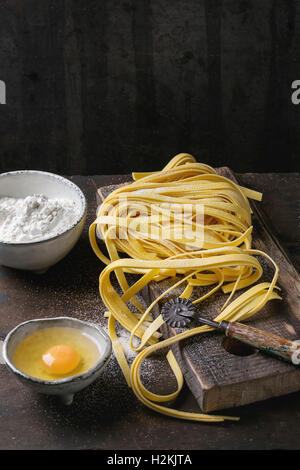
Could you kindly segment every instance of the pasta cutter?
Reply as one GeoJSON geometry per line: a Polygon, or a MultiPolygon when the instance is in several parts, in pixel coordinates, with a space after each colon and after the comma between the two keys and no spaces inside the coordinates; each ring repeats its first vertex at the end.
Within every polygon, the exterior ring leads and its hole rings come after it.
{"type": "Polygon", "coordinates": [[[300,341],[293,341],[283,337],[237,322],[232,322],[224,321],[218,322],[206,319],[202,317],[198,316],[195,305],[189,300],[180,297],[166,302],[163,306],[161,312],[163,318],[166,323],[172,327],[183,328],[193,321],[197,321],[210,326],[225,333],[226,336],[234,339],[272,355],[286,360],[296,365],[300,365],[300,341]]]}

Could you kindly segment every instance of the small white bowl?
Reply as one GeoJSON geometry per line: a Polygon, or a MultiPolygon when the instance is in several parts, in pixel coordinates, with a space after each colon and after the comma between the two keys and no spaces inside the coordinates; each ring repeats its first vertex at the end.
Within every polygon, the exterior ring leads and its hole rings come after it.
{"type": "Polygon", "coordinates": [[[3,357],[7,366],[21,382],[28,386],[37,392],[50,395],[58,395],[66,406],[71,404],[75,393],[85,388],[93,382],[100,376],[111,356],[112,348],[110,338],[102,328],[98,325],[68,317],[59,317],[55,318],[47,318],[30,320],[20,324],[10,331],[4,340],[3,349],[3,357]],[[30,376],[15,367],[12,360],[15,348],[24,338],[38,330],[52,327],[63,327],[76,328],[88,335],[94,340],[98,347],[100,354],[99,359],[93,367],[84,373],[57,380],[47,381],[30,376]]]}
{"type": "Polygon", "coordinates": [[[40,273],[45,271],[50,267],[62,259],[73,247],[81,235],[84,225],[86,214],[87,205],[85,197],[79,187],[69,180],[58,175],[47,172],[35,170],[22,170],[10,172],[0,174],[0,197],[11,197],[24,198],[30,195],[37,194],[43,194],[50,198],[63,198],[73,200],[77,204],[79,209],[77,218],[72,226],[66,227],[65,231],[59,234],[40,241],[25,242],[20,243],[16,242],[6,242],[0,241],[0,265],[6,266],[18,269],[34,271],[40,273]]]}

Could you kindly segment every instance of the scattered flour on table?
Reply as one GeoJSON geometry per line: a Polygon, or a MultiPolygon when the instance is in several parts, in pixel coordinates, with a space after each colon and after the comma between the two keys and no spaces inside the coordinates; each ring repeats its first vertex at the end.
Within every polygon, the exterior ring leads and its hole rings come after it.
{"type": "MultiPolygon", "coordinates": [[[[137,354],[138,353],[131,349],[130,344],[130,333],[126,330],[125,329],[118,332],[118,339],[122,346],[126,357],[128,360],[133,359],[136,357],[137,354]]],[[[139,340],[135,337],[134,336],[133,342],[133,346],[136,347],[138,346],[139,340]]]]}
{"type": "Polygon", "coordinates": [[[0,241],[7,242],[27,242],[43,240],[52,237],[61,233],[74,224],[79,214],[79,208],[75,201],[67,199],[49,198],[42,194],[35,194],[26,198],[0,197],[0,241]]]}
{"type": "MultiPolygon", "coordinates": [[[[137,355],[137,352],[130,348],[130,333],[125,329],[121,329],[119,326],[117,329],[117,334],[118,340],[122,347],[127,360],[131,362],[137,355]]],[[[137,339],[134,335],[133,342],[133,347],[137,347],[139,343],[138,337],[137,339]]],[[[105,325],[104,329],[109,336],[109,332],[107,327],[105,325]]]]}

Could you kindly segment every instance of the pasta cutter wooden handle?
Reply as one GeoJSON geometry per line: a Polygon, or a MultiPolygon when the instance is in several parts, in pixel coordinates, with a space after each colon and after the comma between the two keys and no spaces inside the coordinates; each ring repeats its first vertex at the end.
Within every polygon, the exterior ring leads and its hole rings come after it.
{"type": "Polygon", "coordinates": [[[164,304],[162,311],[163,320],[172,327],[184,327],[194,320],[220,330],[224,331],[226,336],[233,338],[241,342],[263,351],[274,356],[284,359],[296,365],[300,365],[300,341],[292,341],[286,338],[237,322],[229,322],[225,321],[217,322],[198,316],[195,306],[192,302],[184,298],[176,298],[164,304]]]}
{"type": "Polygon", "coordinates": [[[236,339],[244,343],[254,347],[274,356],[278,356],[296,365],[300,364],[300,343],[288,339],[253,327],[236,322],[230,322],[222,321],[217,328],[223,329],[226,336],[236,339]]]}

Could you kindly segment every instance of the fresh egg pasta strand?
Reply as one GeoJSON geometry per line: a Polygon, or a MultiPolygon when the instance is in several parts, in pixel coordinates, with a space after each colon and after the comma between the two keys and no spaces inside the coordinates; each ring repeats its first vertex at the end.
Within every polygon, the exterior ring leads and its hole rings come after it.
{"type": "Polygon", "coordinates": [[[219,289],[230,294],[221,311],[216,317],[215,321],[229,321],[246,320],[263,307],[268,300],[281,298],[275,291],[278,274],[278,266],[267,254],[251,248],[252,239],[251,210],[248,198],[261,200],[261,193],[239,186],[225,177],[218,175],[212,167],[197,162],[192,155],[183,153],[176,156],[159,172],[133,173],[134,182],[118,189],[110,194],[100,207],[97,216],[89,231],[91,245],[98,258],[107,265],[99,277],[99,292],[109,311],[109,331],[117,359],[128,383],[138,398],[149,408],[175,418],[201,421],[214,422],[236,418],[178,411],[158,404],[176,398],[181,390],[183,378],[180,368],[171,350],[166,357],[177,381],[177,391],[167,395],[156,395],[146,389],[140,380],[140,368],[143,360],[153,352],[169,346],[181,340],[214,329],[207,326],[194,328],[162,341],[158,332],[164,321],[160,315],[152,321],[150,313],[154,305],[176,287],[183,285],[181,297],[190,298],[196,286],[200,287],[216,284],[210,291],[192,302],[199,303],[219,289]],[[157,282],[169,277],[176,279],[172,287],[168,289],[146,309],[136,298],[137,293],[153,280],[157,282]],[[131,333],[130,344],[133,350],[140,351],[130,368],[115,331],[115,320],[131,333]],[[250,287],[261,277],[263,270],[256,256],[264,256],[273,264],[275,271],[271,283],[264,282],[250,287]],[[95,229],[105,242],[109,258],[98,248],[95,229]],[[115,272],[123,294],[119,295],[111,284],[110,275],[115,272]],[[189,244],[190,233],[203,231],[203,239],[189,244]],[[125,273],[142,275],[131,287],[127,281],[125,273]],[[131,302],[142,313],[133,315],[126,303],[131,302]],[[246,287],[250,288],[231,301],[235,292],[246,287]],[[134,335],[142,340],[137,348],[133,346],[134,335]],[[150,217],[150,234],[144,230],[150,217]],[[200,205],[203,221],[198,219],[200,205]],[[120,258],[119,253],[125,253],[128,258],[120,258]],[[189,228],[183,233],[183,223],[189,228]],[[186,205],[190,209],[188,213],[184,212],[186,205]],[[178,281],[177,276],[182,276],[178,281]]]}

